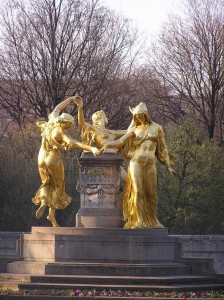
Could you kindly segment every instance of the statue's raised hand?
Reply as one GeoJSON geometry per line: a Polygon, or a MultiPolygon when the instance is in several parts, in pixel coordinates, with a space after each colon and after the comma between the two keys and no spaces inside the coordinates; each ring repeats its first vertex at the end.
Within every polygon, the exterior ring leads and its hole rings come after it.
{"type": "Polygon", "coordinates": [[[75,96],[73,101],[74,101],[75,104],[79,107],[83,107],[83,101],[81,97],[82,96],[75,96]]]}

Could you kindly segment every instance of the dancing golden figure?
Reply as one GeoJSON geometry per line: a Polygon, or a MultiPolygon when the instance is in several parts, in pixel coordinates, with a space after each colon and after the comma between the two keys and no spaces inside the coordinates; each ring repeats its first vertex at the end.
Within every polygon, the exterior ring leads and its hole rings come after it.
{"type": "Polygon", "coordinates": [[[131,125],[125,135],[119,139],[104,146],[101,151],[105,151],[109,148],[114,148],[118,149],[128,143],[129,143],[129,154],[130,162],[128,170],[128,177],[124,195],[123,198],[123,218],[126,223],[124,227],[127,228],[164,228],[157,218],[157,208],[158,204],[157,193],[157,179],[156,158],[165,165],[171,174],[176,175],[176,172],[171,168],[172,161],[168,152],[166,145],[163,131],[161,126],[150,119],[146,105],[142,102],[132,110],[133,118],[131,125]]]}
{"type": "MultiPolygon", "coordinates": [[[[81,97],[77,95],[75,102],[77,104],[78,108],[78,122],[81,127],[83,130],[83,139],[89,144],[95,143],[98,147],[102,148],[105,144],[109,143],[119,138],[124,135],[127,131],[125,130],[110,130],[106,127],[108,123],[108,120],[103,110],[98,111],[93,114],[92,117],[92,124],[87,123],[84,118],[83,109],[83,101],[81,97]]],[[[114,152],[113,150],[111,151],[110,149],[110,152],[114,152]]]]}
{"type": "MultiPolygon", "coordinates": [[[[90,145],[93,143],[98,147],[101,148],[105,145],[116,140],[117,139],[123,136],[127,131],[128,130],[111,130],[106,127],[108,123],[108,120],[103,110],[97,111],[92,115],[92,124],[89,123],[85,121],[84,117],[83,108],[83,101],[81,97],[77,95],[75,102],[77,104],[78,108],[78,122],[81,127],[83,130],[83,141],[90,145]]],[[[127,175],[126,171],[121,166],[120,170],[121,174],[121,180],[123,185],[126,183],[127,175]]],[[[108,149],[110,150],[104,151],[107,152],[116,152],[112,149],[108,149]]]]}
{"type": "Polygon", "coordinates": [[[55,209],[64,209],[71,203],[71,198],[65,191],[64,172],[64,168],[61,156],[60,150],[64,150],[78,148],[85,150],[92,151],[94,155],[98,155],[99,151],[97,148],[87,145],[76,140],[71,137],[66,133],[66,129],[70,128],[74,126],[74,118],[70,114],[64,113],[60,114],[63,109],[70,103],[75,101],[76,97],[71,97],[58,104],[51,114],[50,113],[48,122],[41,121],[37,122],[37,126],[41,128],[42,142],[38,157],[38,168],[42,183],[35,196],[32,200],[33,203],[40,206],[36,213],[36,217],[39,219],[43,214],[47,206],[49,208],[49,212],[47,219],[52,223],[53,227],[59,226],[55,218],[55,209]]]}

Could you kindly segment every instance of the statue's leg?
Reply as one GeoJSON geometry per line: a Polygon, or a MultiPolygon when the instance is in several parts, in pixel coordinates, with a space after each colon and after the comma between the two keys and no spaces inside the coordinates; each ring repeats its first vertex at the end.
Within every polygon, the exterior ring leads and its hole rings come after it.
{"type": "Polygon", "coordinates": [[[157,172],[156,165],[146,166],[146,175],[145,173],[146,178],[145,182],[145,186],[147,194],[148,195],[146,204],[147,204],[145,211],[147,212],[148,220],[149,227],[156,228],[163,228],[163,225],[158,221],[157,216],[158,203],[157,188],[157,172]]]}
{"type": "Polygon", "coordinates": [[[41,217],[43,214],[46,208],[46,199],[44,198],[42,198],[40,207],[39,208],[36,212],[36,217],[37,219],[41,218],[41,217]]]}
{"type": "Polygon", "coordinates": [[[131,161],[129,165],[130,181],[131,179],[132,184],[132,188],[130,192],[129,199],[125,200],[128,201],[128,212],[125,214],[128,214],[128,222],[127,226],[124,227],[129,228],[137,228],[142,227],[143,222],[144,224],[144,220],[143,213],[144,209],[142,201],[143,201],[143,183],[142,168],[137,162],[133,161],[131,161]]]}
{"type": "Polygon", "coordinates": [[[49,216],[48,214],[47,218],[51,223],[53,227],[59,227],[59,226],[55,218],[55,209],[51,207],[49,209],[49,216]]]}

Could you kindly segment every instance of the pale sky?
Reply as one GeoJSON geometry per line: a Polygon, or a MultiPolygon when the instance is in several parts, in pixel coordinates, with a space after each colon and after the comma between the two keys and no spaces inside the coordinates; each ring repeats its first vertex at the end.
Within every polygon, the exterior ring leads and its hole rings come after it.
{"type": "Polygon", "coordinates": [[[168,15],[177,12],[182,0],[101,0],[101,3],[109,8],[114,10],[117,13],[132,20],[134,26],[138,27],[140,31],[144,31],[148,36],[149,39],[158,32],[163,22],[164,22],[168,19],[168,15]]]}

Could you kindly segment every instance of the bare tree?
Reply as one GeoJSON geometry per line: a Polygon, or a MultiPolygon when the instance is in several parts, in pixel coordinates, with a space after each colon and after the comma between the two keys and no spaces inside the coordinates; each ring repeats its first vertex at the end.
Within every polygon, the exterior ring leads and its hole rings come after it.
{"type": "Polygon", "coordinates": [[[117,116],[121,118],[121,107],[129,101],[130,95],[124,93],[129,90],[127,79],[131,76],[132,70],[140,48],[136,46],[138,42],[137,31],[132,28],[128,20],[122,19],[101,5],[99,0],[19,0],[12,0],[1,10],[1,22],[2,26],[0,66],[1,66],[0,104],[14,120],[20,121],[26,116],[41,116],[46,117],[51,110],[67,96],[71,96],[78,92],[84,97],[88,115],[95,110],[104,108],[105,110],[110,111],[111,117],[117,116]],[[113,106],[113,111],[109,109],[113,106]]]}
{"type": "Polygon", "coordinates": [[[135,71],[134,78],[135,78],[134,82],[137,98],[147,103],[150,113],[154,119],[167,128],[167,124],[173,125],[174,123],[181,124],[185,115],[185,113],[181,107],[179,99],[175,99],[172,88],[164,79],[159,76],[148,66],[142,66],[137,70],[135,71]]]}
{"type": "Polygon", "coordinates": [[[223,120],[224,94],[224,4],[223,0],[211,1],[213,0],[184,0],[186,10],[184,15],[178,16],[171,16],[169,22],[165,25],[157,42],[154,46],[151,58],[154,72],[160,79],[165,81],[168,86],[172,87],[172,92],[169,93],[175,101],[179,104],[181,111],[192,116],[200,122],[206,127],[209,138],[213,138],[218,131],[222,129],[221,125],[223,120]]]}

